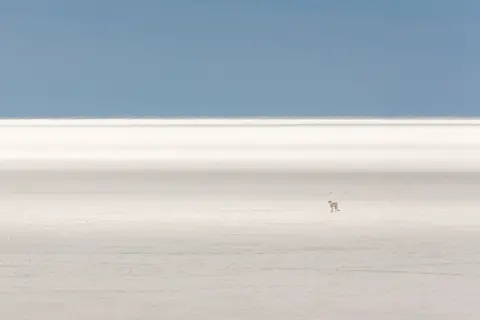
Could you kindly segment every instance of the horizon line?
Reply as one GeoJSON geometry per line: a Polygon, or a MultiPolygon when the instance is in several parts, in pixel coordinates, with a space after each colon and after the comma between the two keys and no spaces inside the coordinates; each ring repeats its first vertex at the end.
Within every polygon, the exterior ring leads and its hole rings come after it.
{"type": "Polygon", "coordinates": [[[448,125],[480,125],[480,117],[476,118],[472,117],[468,118],[464,117],[399,117],[395,118],[365,117],[247,117],[243,118],[225,117],[202,117],[180,118],[154,117],[148,118],[144,117],[132,118],[79,118],[0,118],[0,126],[237,126],[310,126],[333,125],[448,125]]]}

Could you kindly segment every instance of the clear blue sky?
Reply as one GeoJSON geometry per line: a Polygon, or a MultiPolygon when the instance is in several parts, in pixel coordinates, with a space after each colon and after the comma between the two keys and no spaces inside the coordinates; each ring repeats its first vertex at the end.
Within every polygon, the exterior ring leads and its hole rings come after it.
{"type": "Polygon", "coordinates": [[[68,117],[73,116],[106,117],[135,116],[139,117],[310,116],[480,116],[480,1],[473,0],[143,0],[2,0],[0,4],[0,117],[68,117]]]}

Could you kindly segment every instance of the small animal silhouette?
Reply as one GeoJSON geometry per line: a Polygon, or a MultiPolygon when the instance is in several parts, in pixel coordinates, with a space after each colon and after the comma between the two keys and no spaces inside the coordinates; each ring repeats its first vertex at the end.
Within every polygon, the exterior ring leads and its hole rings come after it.
{"type": "Polygon", "coordinates": [[[335,212],[340,211],[338,207],[338,203],[337,202],[333,202],[329,200],[328,202],[330,206],[331,211],[332,213],[335,209],[335,212]]]}

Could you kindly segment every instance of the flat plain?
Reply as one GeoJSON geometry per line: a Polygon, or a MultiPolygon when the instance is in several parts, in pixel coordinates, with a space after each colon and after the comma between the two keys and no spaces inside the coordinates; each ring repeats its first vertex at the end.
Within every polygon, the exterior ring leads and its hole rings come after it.
{"type": "Polygon", "coordinates": [[[480,319],[480,202],[477,197],[480,176],[463,173],[407,173],[235,172],[109,171],[7,171],[0,172],[0,310],[5,319],[121,319],[210,319],[214,320],[247,319],[309,320],[330,319],[346,320],[377,319],[480,319]],[[326,202],[331,199],[339,202],[341,212],[331,213],[326,202]]]}

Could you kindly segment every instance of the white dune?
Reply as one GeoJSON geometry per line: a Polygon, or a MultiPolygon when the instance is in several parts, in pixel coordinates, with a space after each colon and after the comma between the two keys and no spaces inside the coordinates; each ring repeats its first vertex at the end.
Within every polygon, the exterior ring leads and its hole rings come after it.
{"type": "Polygon", "coordinates": [[[477,193],[480,180],[480,127],[475,121],[459,120],[411,121],[366,120],[267,120],[107,120],[46,120],[0,121],[0,206],[0,310],[5,319],[252,319],[348,319],[479,319],[480,269],[480,201],[477,193]],[[330,213],[328,199],[339,201],[340,212],[330,213]]]}

